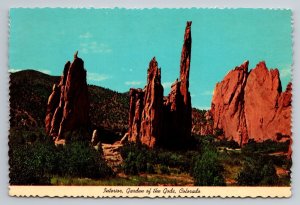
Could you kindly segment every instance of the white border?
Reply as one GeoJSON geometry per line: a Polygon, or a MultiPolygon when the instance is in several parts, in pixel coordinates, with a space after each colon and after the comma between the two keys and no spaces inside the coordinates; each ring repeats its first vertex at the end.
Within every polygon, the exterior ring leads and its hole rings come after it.
{"type": "Polygon", "coordinates": [[[291,196],[291,187],[235,187],[205,186],[199,187],[195,186],[189,187],[167,186],[92,186],[10,186],[9,194],[12,196],[25,196],[54,197],[69,197],[74,196],[83,197],[106,198],[118,197],[127,198],[148,198],[163,197],[168,198],[189,197],[193,198],[206,197],[243,197],[241,198],[250,197],[264,197],[262,198],[271,197],[275,197],[279,198],[291,196]]]}
{"type": "MultiPolygon", "coordinates": [[[[2,153],[0,159],[0,180],[1,184],[0,189],[0,204],[38,204],[42,203],[45,205],[55,203],[81,204],[85,202],[83,198],[69,199],[50,199],[52,200],[37,199],[13,198],[8,196],[8,148],[7,143],[8,143],[9,113],[8,90],[8,75],[7,71],[8,67],[8,11],[9,7],[75,7],[79,8],[86,7],[97,7],[112,8],[116,7],[135,8],[153,7],[164,8],[188,8],[193,7],[228,8],[237,8],[241,7],[248,8],[289,8],[293,10],[294,28],[294,54],[293,58],[294,62],[293,69],[293,139],[293,154],[292,181],[292,187],[293,197],[286,199],[263,199],[259,198],[254,200],[252,199],[230,199],[224,200],[220,199],[201,199],[200,201],[191,199],[165,200],[163,199],[155,200],[155,203],[160,202],[166,204],[182,203],[197,204],[201,203],[228,204],[251,204],[255,203],[262,204],[281,204],[285,203],[292,204],[299,204],[300,183],[299,178],[300,168],[300,162],[297,162],[300,156],[300,142],[299,138],[300,130],[300,126],[296,126],[300,123],[300,107],[295,105],[300,105],[300,60],[299,56],[300,46],[299,36],[300,22],[300,1],[294,0],[229,0],[171,0],[166,0],[162,1],[154,0],[148,0],[144,1],[138,0],[117,1],[109,0],[87,0],[83,1],[77,0],[51,0],[47,1],[33,0],[0,0],[0,44],[1,46],[0,57],[0,134],[1,138],[0,149],[2,153]]],[[[94,204],[104,203],[105,204],[130,204],[134,203],[153,204],[154,201],[145,199],[136,201],[127,199],[126,201],[107,199],[102,199],[101,201],[95,200],[89,200],[88,202],[94,204]]]]}

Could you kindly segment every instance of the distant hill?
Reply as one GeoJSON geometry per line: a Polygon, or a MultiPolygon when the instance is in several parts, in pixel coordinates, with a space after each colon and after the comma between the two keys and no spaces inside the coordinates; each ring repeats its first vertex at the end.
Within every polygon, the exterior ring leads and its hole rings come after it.
{"type": "Polygon", "coordinates": [[[37,71],[31,70],[26,70],[13,73],[11,73],[10,78],[10,123],[11,127],[15,128],[19,128],[34,129],[37,127],[44,127],[44,122],[45,117],[47,102],[48,98],[52,90],[52,85],[59,81],[60,77],[56,76],[51,76],[37,71]]]}
{"type": "MultiPolygon", "coordinates": [[[[53,84],[59,82],[60,78],[59,76],[52,76],[33,70],[18,71],[20,72],[11,73],[10,78],[10,122],[11,128],[18,130],[29,130],[44,129],[44,122],[48,98],[51,93],[53,84]]],[[[119,93],[103,87],[93,85],[89,85],[90,108],[91,130],[96,129],[100,129],[100,134],[105,135],[106,141],[109,136],[113,140],[120,137],[128,130],[129,92],[123,93],[119,93]]],[[[193,108],[193,117],[202,117],[204,112],[193,108]],[[198,115],[194,113],[199,113],[198,115]]],[[[193,123],[197,123],[201,119],[193,119],[193,123]]]]}

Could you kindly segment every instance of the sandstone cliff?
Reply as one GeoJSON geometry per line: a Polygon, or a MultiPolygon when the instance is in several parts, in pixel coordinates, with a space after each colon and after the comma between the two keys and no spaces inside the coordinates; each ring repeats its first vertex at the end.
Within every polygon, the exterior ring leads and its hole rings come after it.
{"type": "Polygon", "coordinates": [[[267,139],[280,141],[291,137],[291,84],[288,84],[286,91],[282,92],[281,82],[279,76],[279,71],[276,69],[268,71],[264,62],[261,62],[250,72],[245,90],[245,109],[246,121],[248,129],[248,135],[250,139],[254,139],[257,141],[263,141],[267,139]]]}
{"type": "Polygon", "coordinates": [[[248,73],[248,61],[240,66],[229,72],[222,81],[216,85],[212,101],[211,110],[212,115],[214,122],[214,129],[220,129],[224,131],[224,134],[227,138],[232,139],[240,144],[241,144],[243,140],[247,140],[247,130],[244,111],[244,87],[245,89],[248,73]]]}
{"type": "Polygon", "coordinates": [[[86,71],[84,68],[84,63],[82,59],[78,58],[76,53],[74,57],[73,63],[67,62],[64,68],[63,74],[58,85],[53,85],[53,90],[48,100],[46,116],[45,121],[46,133],[53,137],[53,139],[59,140],[64,137],[64,133],[68,131],[72,131],[81,128],[87,128],[89,121],[89,108],[88,89],[86,79],[86,71]]]}
{"type": "Polygon", "coordinates": [[[229,72],[221,82],[216,85],[214,92],[211,108],[215,130],[219,129],[223,131],[226,139],[232,139],[242,145],[248,142],[249,139],[253,139],[258,142],[264,141],[269,139],[277,141],[284,141],[291,138],[291,83],[288,84],[285,92],[282,92],[281,83],[279,76],[279,71],[275,69],[268,70],[264,62],[260,62],[254,69],[248,72],[248,62],[245,63],[229,72]]]}

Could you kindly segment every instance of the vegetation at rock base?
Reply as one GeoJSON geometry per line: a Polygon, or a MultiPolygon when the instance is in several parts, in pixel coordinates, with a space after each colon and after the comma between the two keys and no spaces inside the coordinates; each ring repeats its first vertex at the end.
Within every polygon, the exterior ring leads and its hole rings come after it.
{"type": "Polygon", "coordinates": [[[267,161],[262,157],[257,158],[259,159],[252,158],[247,160],[243,166],[243,167],[237,178],[238,185],[247,186],[251,186],[266,185],[270,186],[271,185],[276,185],[278,181],[278,176],[277,176],[275,167],[272,161],[271,160],[267,161]]]}
{"type": "Polygon", "coordinates": [[[210,186],[221,186],[225,185],[224,177],[222,175],[223,168],[218,159],[218,155],[216,147],[210,146],[209,141],[203,140],[199,144],[202,148],[198,150],[186,152],[178,151],[179,152],[165,150],[161,149],[150,149],[143,145],[138,145],[130,143],[121,148],[121,156],[125,159],[123,167],[125,173],[131,175],[135,175],[143,173],[149,173],[149,170],[147,169],[147,165],[151,165],[156,168],[154,172],[163,174],[168,175],[172,173],[189,173],[193,177],[195,181],[195,185],[210,186]]]}
{"type": "Polygon", "coordinates": [[[53,142],[44,134],[42,130],[31,131],[11,129],[9,138],[10,174],[10,184],[14,185],[39,184],[37,185],[56,184],[75,184],[73,185],[89,184],[138,185],[158,185],[158,184],[215,186],[232,185],[263,186],[286,186],[290,184],[290,173],[283,170],[290,170],[292,162],[278,152],[286,149],[283,148],[286,143],[263,142],[263,143],[252,142],[249,147],[260,147],[257,152],[252,152],[248,146],[240,148],[233,149],[230,142],[220,144],[213,135],[203,136],[194,136],[194,140],[195,145],[188,150],[171,150],[159,148],[150,149],[144,145],[138,144],[128,143],[121,147],[120,152],[123,159],[122,169],[126,177],[115,176],[115,174],[107,165],[103,159],[101,150],[97,151],[86,142],[76,140],[63,146],[55,146],[53,142]],[[273,148],[265,147],[261,145],[265,143],[272,144],[273,148]]]}
{"type": "Polygon", "coordinates": [[[289,141],[283,142],[277,142],[270,140],[268,140],[261,142],[258,143],[251,139],[248,142],[243,148],[243,152],[248,153],[264,153],[281,152],[287,152],[289,147],[289,141]]]}
{"type": "MultiPolygon", "coordinates": [[[[212,135],[207,136],[194,136],[198,141],[198,149],[206,151],[205,147],[209,147],[210,157],[206,157],[210,160],[216,159],[214,164],[210,166],[212,167],[220,172],[224,178],[227,185],[245,185],[249,186],[253,185],[266,186],[285,186],[290,184],[290,169],[292,162],[285,155],[281,154],[287,151],[289,142],[273,142],[275,141],[256,142],[252,141],[241,148],[229,141],[225,142],[219,141],[212,135]],[[217,154],[215,151],[217,149],[217,154]]],[[[203,157],[207,154],[202,154],[203,157]]]]}
{"type": "MultiPolygon", "coordinates": [[[[269,147],[261,148],[259,152],[254,153],[249,151],[249,147],[233,149],[223,145],[219,147],[219,142],[215,140],[214,136],[195,136],[195,140],[196,146],[187,151],[180,150],[176,151],[158,148],[150,149],[144,145],[129,143],[120,148],[120,153],[124,160],[123,162],[122,169],[127,176],[123,177],[116,176],[101,157],[102,153],[96,150],[86,142],[78,141],[68,143],[64,146],[55,146],[48,136],[44,135],[42,130],[34,132],[15,130],[12,129],[9,137],[10,149],[9,153],[10,157],[10,184],[37,184],[41,185],[52,184],[102,184],[149,185],[165,184],[180,185],[221,186],[225,185],[269,186],[285,186],[290,184],[290,173],[278,175],[278,170],[289,170],[291,166],[291,161],[284,156],[276,153],[281,150],[284,143],[273,143],[274,147],[272,149],[275,153],[270,153],[269,147]],[[139,180],[135,182],[131,180],[139,180]]],[[[262,146],[258,142],[255,146],[262,146]]]]}
{"type": "Polygon", "coordinates": [[[186,153],[180,152],[170,151],[162,149],[150,149],[145,146],[140,144],[128,143],[122,147],[120,151],[122,156],[124,160],[123,169],[125,173],[131,175],[135,175],[143,173],[159,173],[163,174],[178,173],[188,173],[190,168],[190,164],[192,161],[190,155],[191,151],[186,153]]]}
{"type": "Polygon", "coordinates": [[[26,185],[33,184],[46,185],[51,183],[51,178],[55,176],[66,177],[75,177],[86,178],[84,177],[95,179],[112,177],[114,174],[111,169],[107,166],[105,160],[101,158],[101,154],[92,147],[89,143],[81,141],[75,141],[65,145],[55,146],[53,142],[46,136],[41,133],[37,136],[33,140],[29,141],[25,139],[18,141],[14,139],[23,137],[18,135],[11,131],[10,138],[9,148],[10,184],[15,185],[26,185]]]}
{"type": "Polygon", "coordinates": [[[37,143],[34,145],[17,145],[10,149],[10,154],[9,152],[10,157],[9,161],[10,167],[10,171],[9,175],[10,179],[10,184],[15,185],[24,185],[33,184],[46,185],[50,184],[51,173],[54,168],[55,164],[55,158],[52,156],[55,152],[55,148],[53,146],[42,143],[37,143]]]}
{"type": "Polygon", "coordinates": [[[214,143],[216,143],[216,146],[221,147],[226,147],[232,149],[236,149],[240,148],[239,144],[235,141],[233,140],[229,140],[224,139],[220,140],[214,143]]]}
{"type": "Polygon", "coordinates": [[[105,161],[101,158],[101,154],[96,150],[87,142],[77,141],[58,147],[57,159],[58,165],[57,170],[54,171],[54,174],[58,174],[60,176],[64,176],[75,177],[86,178],[84,177],[95,179],[100,178],[104,178],[113,176],[113,172],[107,165],[105,161]],[[60,156],[64,156],[60,158],[60,156]]]}
{"type": "Polygon", "coordinates": [[[197,156],[195,162],[195,164],[193,168],[192,177],[193,175],[195,182],[193,183],[197,186],[225,186],[225,180],[222,173],[224,169],[219,160],[217,150],[211,147],[204,147],[202,154],[197,156]]]}

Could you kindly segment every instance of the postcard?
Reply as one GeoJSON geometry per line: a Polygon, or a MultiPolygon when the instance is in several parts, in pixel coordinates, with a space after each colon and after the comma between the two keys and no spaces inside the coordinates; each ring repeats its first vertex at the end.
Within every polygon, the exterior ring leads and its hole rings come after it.
{"type": "Polygon", "coordinates": [[[10,196],[61,197],[229,197],[291,197],[292,140],[291,119],[292,83],[291,79],[292,59],[292,11],[272,9],[207,9],[203,8],[183,9],[133,9],[11,8],[10,14],[9,59],[10,85],[9,179],[9,192],[10,196]]]}

